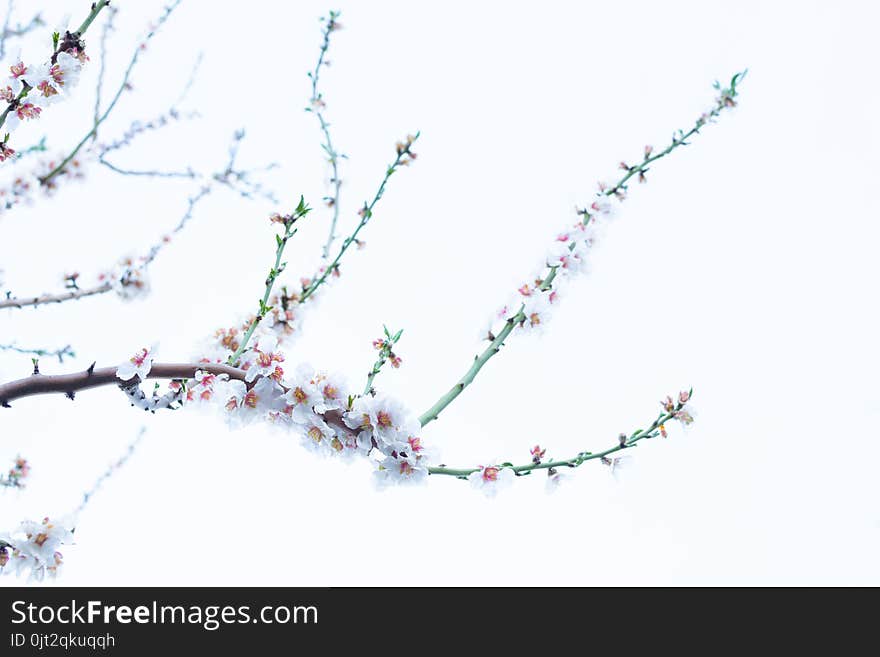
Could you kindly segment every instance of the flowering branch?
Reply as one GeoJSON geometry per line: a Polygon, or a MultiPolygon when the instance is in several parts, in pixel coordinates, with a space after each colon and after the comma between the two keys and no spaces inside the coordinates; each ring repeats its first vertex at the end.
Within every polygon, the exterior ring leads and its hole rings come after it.
{"type": "Polygon", "coordinates": [[[164,24],[182,0],[176,0],[171,4],[166,6],[164,11],[146,37],[143,42],[138,45],[123,76],[122,82],[107,108],[101,116],[95,119],[93,126],[72,151],[54,168],[50,172],[40,179],[40,184],[45,185],[63,170],[67,165],[79,152],[86,143],[96,137],[98,128],[108,117],[113,110],[124,91],[128,86],[131,73],[137,63],[145,44],[149,42],[164,24]]]}
{"type": "Polygon", "coordinates": [[[402,329],[393,334],[385,327],[383,327],[385,337],[373,341],[373,345],[375,349],[379,350],[379,355],[368,376],[363,395],[374,394],[373,383],[375,378],[380,372],[385,363],[390,360],[392,367],[396,369],[400,367],[402,361],[393,351],[393,347],[399,340],[403,333],[402,329]]]}
{"type": "Polygon", "coordinates": [[[408,136],[404,142],[399,142],[396,146],[397,155],[393,163],[387,167],[385,175],[372,201],[364,204],[363,208],[359,211],[360,221],[351,235],[345,238],[339,252],[333,261],[324,268],[323,272],[304,289],[298,303],[304,303],[325,281],[330,274],[337,272],[341,258],[352,244],[360,244],[357,237],[362,228],[369,222],[375,206],[382,197],[389,178],[397,171],[398,167],[408,165],[417,157],[416,153],[412,152],[411,148],[419,136],[418,132],[413,136],[408,136]]]}
{"type": "MultiPolygon", "coordinates": [[[[11,402],[21,398],[37,395],[58,393],[63,394],[72,399],[77,392],[103,386],[120,384],[120,380],[117,376],[117,367],[96,368],[94,363],[83,372],[55,375],[46,375],[39,373],[0,385],[0,406],[8,408],[11,402]]],[[[245,381],[246,372],[241,369],[221,364],[193,363],[169,363],[163,364],[155,363],[146,377],[152,379],[163,379],[182,380],[194,378],[197,371],[201,370],[216,375],[227,375],[229,379],[245,381]]]]}
{"type": "Polygon", "coordinates": [[[562,248],[561,255],[558,251],[546,265],[548,270],[540,279],[524,284],[519,290],[520,296],[524,301],[518,305],[519,309],[509,316],[503,308],[504,326],[496,335],[490,330],[487,336],[490,342],[489,346],[477,356],[462,378],[419,418],[423,427],[431,422],[469,386],[486,363],[500,351],[509,335],[516,327],[539,328],[544,322],[547,307],[555,301],[554,281],[560,272],[573,273],[583,268],[584,253],[577,250],[591,247],[595,236],[592,230],[597,218],[612,213],[611,201],[621,201],[625,198],[628,182],[636,175],[641,183],[646,180],[645,175],[650,165],[688,143],[688,139],[699,132],[702,127],[715,118],[725,109],[736,105],[737,86],[746,73],[739,73],[733,76],[729,87],[723,88],[716,82],[714,87],[719,91],[719,95],[710,111],[702,114],[689,131],[676,133],[670,145],[654,155],[652,147],[645,147],[643,161],[636,166],[620,165],[626,172],[615,184],[600,184],[599,196],[588,209],[577,211],[582,218],[573,231],[561,234],[557,239],[562,248]]]}
{"type": "MultiPolygon", "coordinates": [[[[66,32],[62,38],[57,32],[53,36],[53,52],[49,61],[50,65],[34,79],[26,66],[20,62],[12,66],[13,82],[21,87],[17,92],[8,84],[4,90],[0,90],[0,96],[9,103],[0,116],[0,128],[6,123],[11,113],[19,120],[38,117],[43,108],[31,102],[22,102],[35,87],[39,92],[37,102],[46,102],[58,96],[59,88],[75,82],[84,54],[84,45],[82,37],[103,8],[109,4],[109,0],[101,0],[92,4],[90,13],[75,32],[66,32]],[[62,54],[68,56],[63,65],[58,64],[62,54]],[[32,85],[24,76],[31,76],[32,85]]],[[[8,134],[0,153],[0,160],[4,159],[14,152],[6,145],[8,134]]]]}
{"type": "MultiPolygon", "coordinates": [[[[130,458],[145,433],[145,428],[141,428],[134,441],[128,445],[125,453],[101,474],[90,489],[84,493],[82,501],[72,513],[59,519],[44,518],[41,522],[23,521],[15,532],[0,535],[0,574],[29,574],[29,579],[42,580],[47,575],[54,579],[63,563],[63,556],[58,548],[72,543],[76,524],[76,519],[105,481],[115,474],[130,458]]],[[[14,475],[19,479],[28,475],[29,467],[25,459],[17,458],[15,469],[10,471],[10,478],[14,475]]],[[[22,486],[18,480],[13,486],[22,486]]]]}
{"type": "Polygon", "coordinates": [[[576,468],[589,461],[599,459],[606,462],[609,455],[634,446],[640,441],[666,435],[665,423],[674,419],[688,425],[694,420],[687,404],[692,395],[692,390],[680,394],[677,402],[673,403],[670,397],[663,402],[664,410],[647,428],[635,430],[631,435],[620,434],[616,444],[600,452],[580,451],[573,458],[558,460],[542,460],[545,452],[537,446],[531,450],[532,460],[529,464],[517,465],[507,462],[496,465],[457,469],[444,466],[428,467],[428,473],[434,475],[447,475],[462,479],[469,479],[479,472],[479,478],[496,482],[503,469],[511,470],[516,476],[523,476],[537,470],[548,470],[549,476],[556,476],[558,468],[576,468]]]}
{"type": "Polygon", "coordinates": [[[335,233],[339,212],[339,198],[341,183],[338,172],[338,159],[345,156],[340,154],[334,149],[329,130],[329,126],[324,117],[323,111],[326,105],[323,99],[323,94],[318,91],[319,77],[322,68],[330,64],[324,59],[330,44],[330,34],[341,28],[337,20],[340,13],[331,10],[322,34],[323,38],[318,60],[314,71],[308,74],[312,81],[311,107],[306,110],[314,113],[318,119],[320,127],[324,137],[322,147],[327,154],[332,173],[330,182],[333,188],[333,195],[325,198],[326,203],[332,210],[331,224],[327,241],[322,249],[322,258],[326,260],[329,256],[331,246],[337,237],[335,233]]]}
{"type": "Polygon", "coordinates": [[[259,302],[259,309],[256,317],[246,332],[238,348],[230,357],[228,361],[228,365],[236,365],[241,355],[245,350],[249,341],[260,322],[273,308],[268,304],[276,279],[286,267],[286,263],[280,262],[288,241],[299,229],[293,227],[299,219],[303,219],[311,210],[305,203],[302,196],[298,205],[291,215],[276,215],[275,223],[280,223],[284,229],[284,235],[276,235],[276,246],[275,261],[266,279],[264,295],[259,302]]]}

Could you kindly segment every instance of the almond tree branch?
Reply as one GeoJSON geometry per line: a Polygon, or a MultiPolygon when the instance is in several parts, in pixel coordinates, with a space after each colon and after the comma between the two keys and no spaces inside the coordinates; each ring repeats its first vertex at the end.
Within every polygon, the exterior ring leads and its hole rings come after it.
{"type": "MultiPolygon", "coordinates": [[[[169,242],[168,238],[182,231],[193,217],[196,206],[213,191],[215,183],[226,186],[247,198],[251,198],[252,193],[262,192],[259,184],[250,182],[248,178],[249,171],[242,171],[228,168],[235,165],[233,158],[224,170],[209,177],[199,191],[187,200],[187,209],[177,225],[170,231],[144,255],[138,263],[138,268],[145,270],[154,260],[158,254],[169,242]],[[239,188],[246,185],[244,189],[239,188]]],[[[69,301],[106,293],[114,289],[113,281],[106,281],[92,287],[81,288],[76,285],[76,279],[68,277],[68,291],[62,293],[37,295],[30,297],[17,297],[8,292],[6,298],[0,302],[0,308],[22,308],[28,306],[38,306],[69,301]]],[[[234,137],[234,143],[238,143],[243,135],[239,131],[234,137]]]]}
{"type": "MultiPolygon", "coordinates": [[[[79,391],[123,383],[116,377],[117,367],[96,368],[94,364],[84,371],[70,374],[51,375],[37,374],[0,385],[0,406],[9,407],[10,402],[29,396],[58,393],[66,395],[70,397],[79,391]]],[[[245,380],[245,371],[228,365],[200,363],[154,363],[148,376],[151,379],[192,379],[196,371],[200,370],[216,374],[226,374],[230,379],[245,380]]]]}
{"type": "Polygon", "coordinates": [[[409,164],[416,156],[410,149],[419,136],[418,132],[413,136],[407,138],[406,142],[397,143],[397,154],[393,163],[389,165],[377,191],[370,204],[365,203],[360,212],[361,220],[351,235],[344,239],[339,252],[333,261],[326,267],[321,275],[313,280],[303,291],[298,303],[304,303],[326,280],[328,276],[337,270],[341,259],[351,244],[358,242],[357,237],[360,231],[370,220],[374,208],[383,195],[389,178],[397,171],[398,167],[409,164]]]}
{"type": "Polygon", "coordinates": [[[374,394],[373,384],[376,377],[381,371],[383,367],[388,360],[392,360],[392,367],[399,367],[400,361],[393,352],[394,345],[399,341],[403,333],[402,329],[393,334],[385,327],[383,327],[385,338],[374,342],[374,346],[379,350],[379,354],[368,375],[365,387],[362,395],[374,394]]]}
{"type": "MultiPolygon", "coordinates": [[[[726,108],[734,105],[737,94],[737,85],[746,73],[734,74],[729,88],[722,89],[715,83],[721,94],[712,110],[700,116],[690,130],[686,132],[680,131],[674,136],[670,145],[665,149],[653,155],[647,151],[643,161],[638,165],[626,168],[626,173],[614,184],[607,187],[602,193],[607,197],[624,191],[629,180],[635,176],[643,176],[651,164],[665,157],[680,147],[688,144],[688,139],[698,133],[700,129],[717,116],[726,108]]],[[[475,358],[468,370],[455,385],[419,417],[423,427],[431,422],[469,386],[486,363],[499,352],[505,340],[519,323],[523,322],[525,318],[522,307],[518,312],[507,318],[504,327],[485,350],[475,358]]],[[[541,291],[549,290],[556,276],[557,266],[550,266],[540,286],[541,291]]],[[[584,221],[589,221],[588,214],[584,221]]]]}
{"type": "MultiPolygon", "coordinates": [[[[76,41],[84,35],[92,23],[104,7],[109,5],[110,0],[100,0],[97,2],[92,3],[90,12],[86,18],[76,31],[70,35],[76,41]]],[[[22,90],[17,99],[10,103],[4,111],[0,115],[0,127],[4,124],[9,112],[29,89],[26,85],[22,90]]],[[[53,63],[58,54],[55,50],[52,55],[53,63]]]]}
{"type": "Polygon", "coordinates": [[[311,107],[306,110],[311,111],[317,116],[325,142],[321,145],[328,157],[332,173],[330,182],[333,188],[333,195],[325,200],[332,210],[331,223],[328,238],[322,250],[322,258],[326,260],[329,256],[332,245],[336,238],[335,232],[339,214],[339,199],[341,183],[338,170],[338,159],[343,156],[337,152],[333,146],[328,124],[325,119],[323,112],[325,105],[322,94],[318,88],[321,69],[327,66],[325,59],[326,54],[329,48],[330,34],[338,28],[337,19],[340,13],[332,10],[326,20],[326,25],[322,35],[323,41],[320,50],[319,58],[314,71],[308,74],[312,81],[312,88],[311,107]]]}
{"type": "Polygon", "coordinates": [[[181,171],[145,170],[134,170],[121,168],[106,160],[103,155],[99,155],[98,162],[102,165],[106,167],[115,173],[126,176],[157,178],[178,178],[193,179],[199,175],[193,170],[181,171]]]}
{"type": "MultiPolygon", "coordinates": [[[[0,385],[0,408],[11,408],[11,402],[27,397],[50,394],[63,394],[71,400],[75,399],[76,393],[85,390],[106,386],[116,386],[123,387],[137,382],[137,375],[127,381],[121,381],[117,376],[117,367],[96,368],[94,363],[84,371],[70,374],[47,375],[37,372],[28,377],[0,385]]],[[[200,363],[153,363],[147,379],[185,380],[193,379],[198,371],[206,372],[217,375],[225,375],[231,380],[246,381],[246,371],[230,365],[198,362],[200,363]]],[[[342,410],[330,410],[319,414],[325,422],[355,440],[357,432],[345,424],[342,410]]],[[[255,385],[260,379],[251,382],[248,387],[255,385]]]]}
{"type": "Polygon", "coordinates": [[[280,218],[284,228],[283,236],[276,234],[276,245],[275,260],[265,281],[265,288],[263,297],[259,302],[258,312],[242,339],[238,348],[230,357],[228,361],[229,365],[237,365],[239,358],[246,348],[249,341],[263,317],[272,309],[268,304],[275,283],[278,277],[285,268],[287,263],[280,262],[289,239],[295,235],[298,229],[294,227],[297,221],[306,216],[311,211],[306,205],[303,197],[301,197],[298,205],[292,214],[280,218]]]}
{"type": "Polygon", "coordinates": [[[0,302],[0,309],[9,308],[15,308],[19,309],[30,306],[37,306],[63,302],[80,299],[109,292],[112,288],[111,283],[107,282],[90,288],[74,289],[63,293],[53,294],[48,294],[32,297],[22,298],[9,296],[0,302]]]}
{"type": "MultiPolygon", "coordinates": [[[[599,452],[582,451],[570,459],[543,461],[539,459],[534,460],[530,463],[516,466],[505,463],[500,466],[511,468],[519,476],[528,475],[533,471],[546,469],[550,470],[564,467],[569,468],[575,468],[588,461],[597,459],[606,460],[609,455],[628,448],[632,447],[641,440],[655,438],[663,433],[663,424],[676,417],[676,413],[683,409],[683,404],[679,403],[674,410],[661,414],[645,429],[639,429],[629,436],[621,434],[616,445],[599,452]]],[[[453,476],[460,479],[467,479],[470,474],[481,471],[479,468],[467,468],[459,469],[442,466],[428,468],[429,474],[453,476]]]]}
{"type": "Polygon", "coordinates": [[[107,108],[101,116],[95,120],[92,129],[86,134],[69,155],[47,174],[40,179],[40,183],[44,185],[61,172],[87,143],[94,138],[100,125],[107,119],[125,90],[128,86],[130,75],[136,64],[143,49],[143,45],[151,40],[166,21],[182,0],[176,0],[165,8],[164,12],[157,21],[142,43],[138,45],[125,72],[120,86],[107,108]]]}

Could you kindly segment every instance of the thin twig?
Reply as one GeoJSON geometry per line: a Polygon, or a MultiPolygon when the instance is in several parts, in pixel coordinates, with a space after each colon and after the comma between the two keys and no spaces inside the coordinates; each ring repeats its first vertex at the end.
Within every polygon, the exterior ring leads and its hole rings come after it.
{"type": "Polygon", "coordinates": [[[332,211],[331,221],[328,238],[322,249],[322,258],[326,260],[329,256],[332,245],[336,238],[336,229],[339,213],[339,202],[341,182],[339,177],[338,164],[339,157],[345,157],[338,153],[333,145],[329,129],[329,125],[325,119],[323,111],[326,105],[318,86],[322,67],[326,67],[328,63],[325,58],[329,48],[330,34],[338,28],[337,19],[341,12],[330,11],[322,35],[323,39],[317,63],[314,71],[308,74],[312,82],[312,92],[310,102],[310,107],[306,110],[313,112],[318,119],[321,131],[324,137],[324,142],[321,146],[328,156],[332,171],[330,183],[333,189],[333,195],[325,199],[332,211]]]}
{"type": "Polygon", "coordinates": [[[75,357],[75,353],[69,344],[61,348],[52,350],[36,348],[21,348],[14,344],[8,344],[6,345],[0,345],[0,351],[9,351],[32,356],[43,357],[52,356],[58,358],[59,363],[63,363],[65,357],[75,357]]]}
{"type": "Polygon", "coordinates": [[[240,357],[245,350],[249,341],[260,322],[272,308],[268,303],[275,283],[278,277],[284,270],[287,263],[282,263],[281,260],[287,244],[291,237],[295,235],[298,230],[295,226],[297,222],[308,214],[311,210],[306,205],[303,197],[301,197],[298,205],[292,214],[281,218],[284,230],[284,235],[276,235],[276,245],[275,260],[265,281],[265,288],[263,297],[259,302],[258,312],[242,339],[240,345],[227,361],[229,365],[237,365],[240,357]]]}
{"type": "Polygon", "coordinates": [[[142,440],[146,432],[146,427],[141,427],[135,438],[126,448],[125,452],[100,475],[89,490],[84,493],[82,501],[73,513],[74,517],[79,515],[106,481],[116,473],[132,456],[142,440]]]}
{"type": "Polygon", "coordinates": [[[55,294],[48,294],[25,298],[15,297],[7,294],[7,298],[0,301],[0,309],[11,308],[17,308],[19,309],[30,306],[38,306],[80,299],[109,292],[112,288],[111,283],[106,282],[94,287],[70,290],[66,292],[55,294]]]}
{"type": "Polygon", "coordinates": [[[106,69],[107,51],[107,40],[110,32],[114,30],[114,20],[117,10],[113,7],[108,8],[108,15],[102,30],[100,41],[100,53],[99,57],[100,61],[96,86],[93,125],[94,131],[91,139],[96,140],[98,135],[98,129],[101,114],[100,110],[103,90],[103,86],[106,69]]]}
{"type": "Polygon", "coordinates": [[[337,255],[318,277],[313,280],[303,291],[299,301],[301,303],[305,302],[326,280],[329,275],[338,269],[340,260],[351,245],[358,242],[357,237],[362,228],[367,224],[372,216],[374,208],[383,195],[388,181],[401,165],[407,164],[416,156],[410,149],[419,136],[418,131],[414,136],[408,137],[405,143],[398,144],[396,157],[392,164],[387,167],[386,172],[372,201],[365,203],[359,213],[362,218],[350,236],[345,239],[337,255]]]}
{"type": "Polygon", "coordinates": [[[106,120],[116,105],[124,91],[128,86],[131,73],[137,63],[145,43],[149,42],[167,20],[170,15],[180,4],[181,0],[175,0],[172,4],[166,7],[164,12],[144,40],[135,51],[125,72],[120,86],[104,113],[95,121],[93,127],[69,154],[54,168],[47,174],[39,179],[43,186],[65,169],[68,163],[74,158],[87,142],[94,138],[100,125],[106,120]]]}
{"type": "Polygon", "coordinates": [[[45,24],[42,17],[39,13],[32,17],[28,23],[24,24],[19,24],[14,28],[10,28],[11,18],[14,12],[14,0],[9,0],[7,13],[2,30],[0,33],[0,59],[5,58],[7,42],[9,38],[18,38],[26,35],[45,24]]]}

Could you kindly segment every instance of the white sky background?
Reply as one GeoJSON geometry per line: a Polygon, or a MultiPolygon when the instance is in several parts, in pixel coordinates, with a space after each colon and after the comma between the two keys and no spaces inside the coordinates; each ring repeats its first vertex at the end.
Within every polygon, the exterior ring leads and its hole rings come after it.
{"type": "MultiPolygon", "coordinates": [[[[876,11],[869,3],[515,3],[337,3],[345,29],[335,34],[323,86],[335,143],[350,159],[343,162],[342,230],[355,226],[357,208],[374,193],[398,138],[421,129],[418,163],[394,176],[364,236],[369,248],[345,257],[342,281],[328,292],[287,359],[344,371],[358,388],[376,355],[370,344],[384,324],[402,329],[403,369],[382,373],[377,384],[421,413],[469,367],[486,317],[540,264],[545,248],[621,159],[636,160],[645,144],[664,147],[675,128],[688,128],[713,98],[712,83],[748,66],[740,107],[649,171],[649,184],[635,187],[595,258],[591,277],[572,287],[543,338],[514,338],[424,435],[450,464],[465,466],[496,457],[522,462],[537,441],[558,457],[612,445],[616,436],[652,421],[661,396],[694,385],[698,421],[690,431],[639,446],[618,482],[597,462],[577,469],[557,493],[545,494],[543,475],[529,477],[491,501],[453,478],[433,478],[426,487],[377,492],[365,461],[346,465],[308,453],[291,434],[258,428],[230,433],[219,419],[192,412],[143,417],[114,389],[22,400],[0,415],[0,462],[25,454],[34,468],[26,491],[0,491],[0,527],[68,511],[145,424],[150,429],[134,458],[82,512],[61,585],[653,584],[880,584],[877,464],[880,457],[876,287],[878,113],[876,11]]],[[[288,251],[291,275],[311,272],[330,217],[320,204],[327,180],[315,117],[304,112],[325,3],[185,1],[145,55],[102,137],[112,138],[136,118],[149,118],[175,100],[200,50],[204,64],[186,107],[201,110],[203,119],[159,133],[114,156],[118,165],[168,168],[220,166],[232,131],[247,127],[240,163],[282,165],[268,180],[290,209],[302,193],[316,209],[288,251]]],[[[274,248],[266,203],[242,201],[219,189],[152,268],[153,296],[125,305],[111,295],[43,309],[1,313],[0,341],[39,346],[73,344],[80,358],[63,366],[44,360],[44,372],[117,364],[140,346],[157,340],[164,360],[189,359],[204,336],[254,308],[274,248]]],[[[78,269],[87,278],[128,252],[140,252],[179,221],[192,183],[123,178],[94,167],[85,183],[0,218],[0,255],[6,287],[21,295],[60,288],[60,273],[78,269]]],[[[56,106],[35,126],[14,136],[20,146],[45,135],[54,147],[70,149],[89,128],[95,67],[91,66],[74,102],[56,106]]],[[[115,90],[136,39],[162,2],[121,2],[106,89],[115,90]]],[[[22,18],[41,8],[51,24],[67,12],[78,25],[87,1],[18,2],[22,18]]],[[[0,354],[0,379],[27,375],[29,358],[0,354]]],[[[24,55],[35,60],[48,48],[28,40],[24,55]]],[[[98,29],[88,39],[96,57],[98,29]]]]}

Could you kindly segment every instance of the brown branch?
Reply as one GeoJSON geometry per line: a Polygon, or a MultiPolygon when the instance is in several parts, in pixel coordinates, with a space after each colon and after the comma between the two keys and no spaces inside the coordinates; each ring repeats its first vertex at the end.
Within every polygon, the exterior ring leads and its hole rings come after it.
{"type": "MultiPolygon", "coordinates": [[[[28,396],[57,393],[65,394],[69,396],[87,389],[123,383],[116,375],[117,367],[94,368],[94,364],[84,371],[70,374],[50,375],[37,374],[0,385],[0,406],[8,407],[10,402],[28,396]]],[[[216,374],[226,374],[231,379],[244,380],[246,372],[242,369],[220,364],[196,363],[177,363],[165,364],[155,363],[147,377],[153,379],[193,379],[196,371],[200,370],[216,374]]]]}
{"type": "MultiPolygon", "coordinates": [[[[9,408],[12,401],[30,396],[58,393],[63,394],[73,399],[77,392],[88,389],[125,383],[116,376],[117,367],[96,368],[94,364],[84,371],[70,374],[50,375],[36,373],[28,377],[0,385],[0,407],[9,408]]],[[[219,375],[224,374],[235,380],[245,380],[246,371],[229,365],[201,363],[153,363],[147,379],[192,379],[199,370],[219,375]]],[[[319,415],[330,425],[352,437],[357,433],[344,423],[342,410],[331,410],[319,415]]]]}
{"type": "Polygon", "coordinates": [[[106,282],[98,286],[90,288],[74,289],[63,293],[55,294],[48,294],[40,296],[23,298],[15,297],[11,297],[0,301],[0,309],[9,308],[22,308],[28,306],[36,306],[69,301],[105,293],[110,291],[112,288],[111,282],[106,282]]]}

